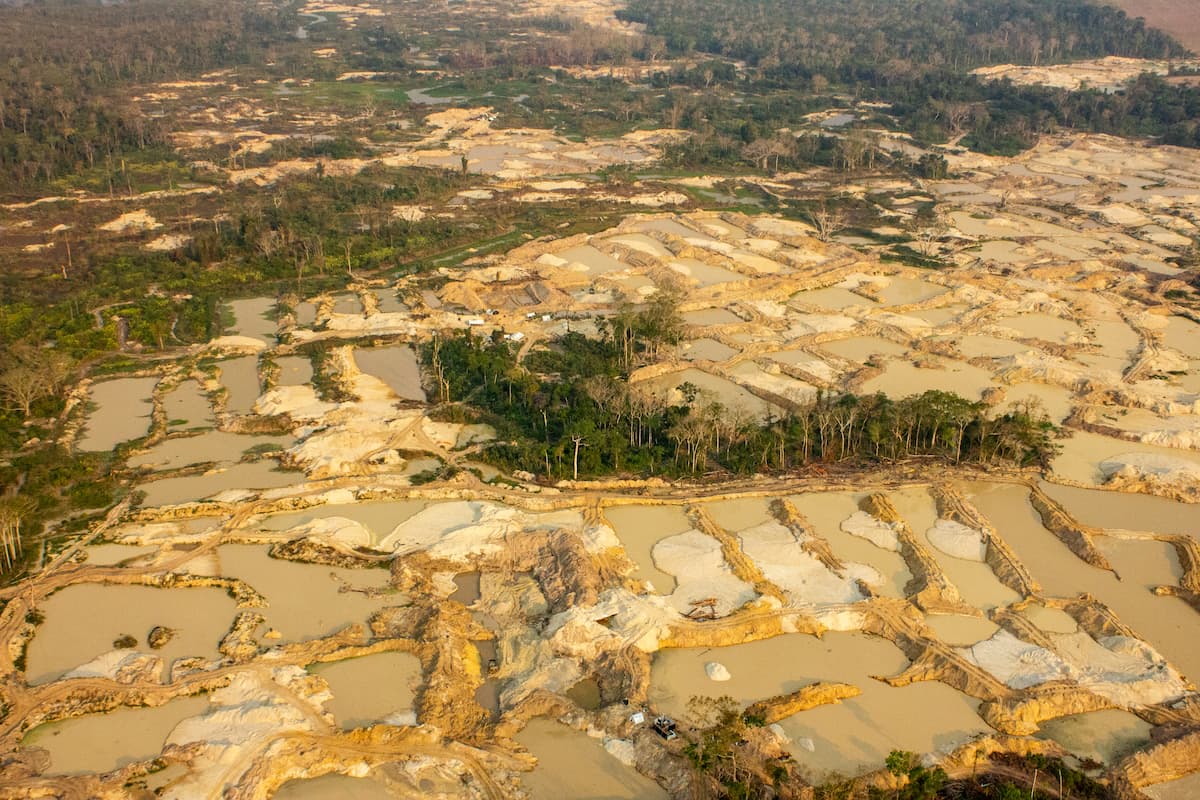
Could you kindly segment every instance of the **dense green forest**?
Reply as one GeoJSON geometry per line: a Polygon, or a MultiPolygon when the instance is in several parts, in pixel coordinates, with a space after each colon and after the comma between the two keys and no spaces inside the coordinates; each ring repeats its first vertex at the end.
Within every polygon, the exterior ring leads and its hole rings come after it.
{"type": "MultiPolygon", "coordinates": [[[[1038,135],[1062,127],[1113,134],[1162,136],[1168,144],[1200,146],[1196,121],[1200,107],[1200,90],[1147,75],[1122,92],[1078,91],[979,80],[968,73],[975,67],[998,63],[1045,63],[1111,55],[1151,58],[1177,58],[1186,52],[1167,36],[1111,7],[1077,0],[973,0],[964,3],[945,0],[798,0],[743,0],[731,3],[708,3],[701,0],[633,0],[621,16],[642,24],[678,55],[705,54],[744,61],[749,69],[739,84],[749,92],[791,91],[808,96],[837,91],[891,104],[890,115],[901,129],[930,144],[961,136],[962,144],[982,152],[1011,155],[1034,144],[1038,135]]],[[[714,133],[735,134],[739,128],[716,118],[714,133]]],[[[889,119],[882,116],[872,124],[889,126],[889,119]]]]}
{"type": "Polygon", "coordinates": [[[1110,6],[1079,0],[746,0],[716,3],[703,0],[632,0],[618,17],[645,24],[650,34],[664,37],[669,48],[681,52],[702,51],[741,60],[772,75],[805,74],[851,84],[861,77],[903,81],[911,75],[946,68],[960,72],[992,63],[1054,63],[1110,55],[1163,59],[1184,55],[1184,49],[1164,34],[1110,6]]]}
{"type": "Polygon", "coordinates": [[[1053,427],[1035,407],[992,416],[986,405],[937,390],[896,401],[881,395],[820,395],[814,402],[761,419],[726,406],[688,383],[681,387],[685,402],[672,405],[656,393],[627,383],[630,372],[645,359],[653,364],[664,348],[673,347],[680,340],[680,326],[670,299],[663,297],[641,311],[628,311],[612,319],[599,339],[568,333],[518,365],[514,346],[498,333],[487,339],[468,331],[426,345],[422,359],[443,406],[441,414],[462,415],[464,406],[482,411],[482,420],[495,425],[502,442],[485,452],[496,465],[558,479],[619,473],[635,475],[695,475],[712,471],[745,474],[837,462],[891,462],[918,456],[941,458],[954,463],[1045,465],[1055,451],[1053,427]]]}
{"type": "Polygon", "coordinates": [[[267,60],[270,43],[295,27],[294,14],[270,4],[232,4],[210,0],[134,0],[122,3],[40,3],[18,8],[4,8],[0,14],[0,157],[0,184],[26,185],[120,158],[122,153],[166,146],[167,123],[138,112],[128,98],[128,87],[149,82],[187,79],[211,70],[267,60]]]}

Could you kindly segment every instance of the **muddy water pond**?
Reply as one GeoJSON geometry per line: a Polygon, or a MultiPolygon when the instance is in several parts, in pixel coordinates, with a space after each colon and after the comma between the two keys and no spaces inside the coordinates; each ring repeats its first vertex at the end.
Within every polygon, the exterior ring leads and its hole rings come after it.
{"type": "Polygon", "coordinates": [[[103,714],[92,714],[38,726],[25,736],[22,745],[45,748],[51,754],[49,774],[60,775],[107,772],[128,764],[152,759],[160,753],[170,732],[183,720],[204,713],[209,704],[205,697],[187,697],[173,700],[164,705],[151,708],[122,708],[103,714]]]}
{"type": "Polygon", "coordinates": [[[261,528],[273,531],[285,531],[318,519],[341,517],[359,522],[372,534],[372,542],[377,543],[392,533],[393,529],[430,505],[426,500],[413,499],[407,500],[322,505],[299,511],[269,516],[260,523],[261,528]]]}
{"type": "Polygon", "coordinates": [[[682,357],[687,360],[706,360],[718,362],[726,361],[736,355],[739,351],[712,339],[705,338],[690,342],[683,348],[682,357]]]}
{"type": "Polygon", "coordinates": [[[589,275],[598,275],[625,270],[628,266],[590,245],[580,245],[554,254],[572,264],[583,266],[589,275]]]}
{"type": "Polygon", "coordinates": [[[1072,754],[1084,759],[1089,758],[1105,764],[1112,764],[1150,741],[1150,731],[1152,726],[1131,713],[1123,710],[1110,709],[1059,718],[1042,723],[1038,737],[1051,739],[1061,745],[1072,754]]]}
{"type": "Polygon", "coordinates": [[[1100,350],[1103,355],[1119,359],[1127,364],[1140,345],[1140,335],[1122,320],[1097,320],[1090,322],[1089,326],[1092,333],[1091,340],[1100,350]]]}
{"type": "Polygon", "coordinates": [[[935,326],[940,326],[954,319],[967,310],[967,306],[957,305],[952,305],[907,312],[907,315],[921,319],[935,326]]]}
{"type": "Polygon", "coordinates": [[[383,380],[396,395],[403,399],[424,402],[426,398],[421,385],[420,371],[416,356],[412,348],[406,345],[354,350],[354,359],[361,371],[383,380]]]}
{"type": "Polygon", "coordinates": [[[860,394],[870,394],[880,392],[897,399],[919,394],[932,389],[950,392],[971,400],[978,400],[982,395],[983,390],[992,386],[991,375],[986,371],[965,362],[941,360],[938,368],[928,368],[918,367],[907,361],[889,361],[881,374],[866,381],[861,385],[860,394]]]}
{"type": "Polygon", "coordinates": [[[276,360],[278,371],[276,380],[277,384],[283,386],[306,385],[311,382],[313,375],[313,367],[310,359],[302,356],[283,356],[276,360]]]}
{"type": "Polygon", "coordinates": [[[1075,619],[1061,609],[1035,605],[1024,608],[1020,613],[1045,633],[1057,633],[1070,634],[1078,631],[1078,624],[1075,619]]]}
{"type": "Polygon", "coordinates": [[[1141,792],[1154,800],[1194,800],[1200,796],[1200,771],[1178,780],[1155,784],[1150,786],[1142,787],[1141,792]]]}
{"type": "Polygon", "coordinates": [[[739,408],[760,420],[781,412],[778,408],[729,380],[694,368],[690,368],[646,380],[643,384],[650,390],[668,397],[683,400],[678,387],[685,383],[689,383],[698,388],[701,394],[710,393],[714,399],[730,409],[739,408]]]}
{"type": "Polygon", "coordinates": [[[122,378],[98,382],[92,385],[90,392],[90,402],[97,406],[88,416],[83,433],[78,443],[78,449],[86,451],[107,451],[113,449],[117,444],[144,436],[149,430],[153,408],[152,395],[158,379],[154,377],[139,378],[122,378]]]}
{"type": "Polygon", "coordinates": [[[382,783],[366,778],[358,778],[337,774],[329,774],[317,778],[287,781],[272,796],[272,800],[392,800],[397,796],[389,791],[382,783]]]}
{"type": "Polygon", "coordinates": [[[942,641],[955,646],[970,646],[990,637],[1000,628],[996,624],[983,618],[960,615],[927,615],[925,621],[937,634],[942,641]]]}
{"type": "Polygon", "coordinates": [[[719,308],[711,308],[688,312],[682,315],[684,320],[687,324],[699,326],[728,325],[742,323],[742,319],[727,309],[719,308]]]}
{"type": "Polygon", "coordinates": [[[1189,358],[1196,359],[1200,358],[1200,326],[1190,320],[1177,316],[1169,317],[1168,324],[1162,332],[1162,340],[1166,346],[1179,351],[1189,358]]]}
{"type": "Polygon", "coordinates": [[[600,740],[547,719],[533,719],[514,739],[537,759],[537,765],[532,772],[522,775],[522,784],[533,800],[621,800],[625,798],[636,800],[666,799],[669,795],[655,783],[608,753],[600,740]]]}
{"type": "Polygon", "coordinates": [[[268,344],[275,344],[277,325],[275,321],[276,301],[271,298],[252,298],[232,301],[229,303],[234,319],[234,324],[231,333],[253,338],[268,344]]]}
{"type": "Polygon", "coordinates": [[[227,462],[240,460],[247,451],[268,448],[275,450],[286,449],[296,441],[291,436],[257,436],[215,431],[209,431],[195,436],[188,436],[166,439],[145,452],[131,457],[127,463],[132,467],[145,466],[157,470],[168,470],[190,465],[212,462],[227,462]]]}
{"type": "Polygon", "coordinates": [[[725,647],[684,648],[661,650],[653,656],[649,700],[657,710],[686,720],[690,698],[697,696],[728,695],[744,706],[761,699],[792,692],[818,681],[848,682],[865,690],[875,681],[869,676],[898,674],[909,664],[900,650],[884,639],[859,633],[829,632],[819,639],[805,634],[787,634],[763,640],[725,647]],[[730,680],[718,682],[708,679],[705,667],[712,662],[723,664],[731,675],[730,680]]]}
{"type": "Polygon", "coordinates": [[[241,463],[209,473],[159,479],[140,484],[137,488],[147,494],[141,506],[150,507],[195,502],[229,490],[260,490],[281,487],[301,483],[306,479],[303,473],[278,470],[276,462],[269,460],[241,463]]]}
{"type": "Polygon", "coordinates": [[[1114,549],[1114,568],[1126,578],[1122,581],[1110,572],[1092,566],[1077,557],[1056,537],[1042,526],[1040,518],[1029,503],[1028,490],[1016,485],[967,484],[966,489],[972,502],[991,523],[1042,585],[1048,596],[1072,597],[1086,591],[1111,608],[1121,620],[1156,649],[1187,677],[1200,675],[1200,617],[1180,598],[1154,596],[1138,577],[1151,580],[1163,577],[1164,564],[1171,564],[1158,543],[1137,543],[1114,549]],[[1133,550],[1134,545],[1147,544],[1144,550],[1133,550]]]}
{"type": "Polygon", "coordinates": [[[912,576],[904,560],[898,552],[883,548],[859,536],[852,535],[841,528],[841,524],[857,512],[861,494],[841,492],[823,492],[793,496],[789,498],[799,511],[813,525],[813,532],[828,542],[835,555],[844,562],[856,562],[868,565],[879,573],[883,581],[875,590],[884,596],[903,598],[905,588],[912,576]]]}
{"type": "Polygon", "coordinates": [[[295,309],[294,316],[296,325],[300,327],[309,327],[316,321],[317,307],[314,303],[305,301],[298,304],[295,309]]]}
{"type": "Polygon", "coordinates": [[[719,526],[732,533],[769,522],[775,519],[770,506],[770,499],[765,497],[738,498],[724,499],[704,504],[703,508],[711,519],[719,526]]]}
{"type": "Polygon", "coordinates": [[[675,255],[656,239],[645,234],[634,233],[607,237],[604,241],[614,244],[622,245],[628,248],[654,257],[663,261],[668,261],[675,255]]]}
{"type": "Polygon", "coordinates": [[[1102,485],[1106,479],[1104,462],[1126,455],[1133,454],[1168,459],[1172,462],[1190,462],[1195,468],[1200,469],[1200,452],[1175,448],[1162,447],[1138,442],[1121,440],[1085,431],[1073,430],[1070,437],[1060,441],[1061,451],[1051,462],[1052,471],[1066,479],[1089,485],[1102,485]]]}
{"type": "Polygon", "coordinates": [[[638,568],[629,575],[635,580],[649,581],[657,593],[669,596],[677,586],[675,577],[659,569],[652,559],[653,548],[659,541],[691,529],[691,525],[682,507],[670,506],[621,505],[604,508],[604,516],[608,519],[627,554],[638,568]]]}
{"type": "Polygon", "coordinates": [[[1079,522],[1093,527],[1148,531],[1165,534],[1200,536],[1200,504],[1187,504],[1145,494],[1131,494],[1061,485],[1043,481],[1040,486],[1050,497],[1059,503],[1079,522]]]}
{"type": "Polygon", "coordinates": [[[847,289],[836,287],[827,288],[800,292],[792,296],[789,302],[794,305],[807,306],[812,306],[826,310],[838,311],[856,306],[875,307],[880,304],[862,295],[857,294],[847,289]]]}
{"type": "Polygon", "coordinates": [[[925,533],[937,522],[936,507],[932,497],[923,489],[909,489],[891,493],[889,497],[903,518],[934,558],[967,603],[985,612],[995,607],[1007,605],[1020,599],[1018,594],[999,580],[987,564],[951,556],[935,547],[925,533]]]}
{"type": "Polygon", "coordinates": [[[877,357],[899,357],[907,353],[909,348],[904,345],[877,337],[856,337],[823,343],[819,346],[827,351],[843,358],[862,363],[877,357]]]}
{"type": "Polygon", "coordinates": [[[477,571],[456,574],[453,579],[456,589],[448,598],[451,601],[460,603],[469,607],[481,598],[481,574],[477,571]]]}
{"type": "Polygon", "coordinates": [[[294,642],[330,634],[352,623],[364,623],[372,613],[387,605],[403,605],[406,601],[403,596],[387,591],[389,572],[385,569],[350,569],[291,562],[270,558],[266,547],[254,545],[223,545],[216,550],[221,575],[243,580],[267,598],[269,606],[260,610],[268,626],[281,633],[278,643],[294,642]],[[371,590],[380,593],[372,597],[371,590]]]}
{"type": "Polygon", "coordinates": [[[114,640],[124,635],[134,636],[139,642],[130,652],[154,653],[162,658],[166,669],[175,659],[191,656],[218,658],[217,645],[228,630],[236,610],[234,601],[221,589],[204,587],[162,589],[153,587],[124,585],[78,584],[61,590],[50,596],[39,608],[45,617],[27,648],[26,674],[30,683],[38,684],[50,681],[113,650],[114,640]],[[145,638],[156,625],[175,629],[175,634],[160,650],[150,650],[145,638]]]}
{"type": "Polygon", "coordinates": [[[382,313],[404,313],[410,310],[406,304],[399,300],[394,289],[377,289],[373,292],[376,298],[378,310],[382,313]]]}
{"type": "Polygon", "coordinates": [[[245,414],[250,412],[261,391],[256,356],[245,356],[219,362],[220,382],[227,392],[226,411],[237,414],[245,414]]]}
{"type": "Polygon", "coordinates": [[[683,258],[672,261],[668,266],[673,270],[689,278],[698,283],[701,288],[722,283],[745,281],[747,276],[691,258],[683,258]]]}
{"type": "Polygon", "coordinates": [[[878,766],[893,748],[920,752],[948,749],[979,732],[990,730],[976,714],[978,702],[940,683],[922,683],[896,689],[873,679],[871,675],[893,675],[907,667],[908,661],[896,647],[885,640],[857,633],[829,632],[820,639],[802,634],[788,634],[767,640],[721,648],[700,648],[660,651],[652,662],[650,700],[657,709],[685,719],[690,697],[729,695],[742,704],[797,690],[818,681],[847,682],[859,687],[863,693],[838,705],[820,707],[791,716],[779,723],[791,741],[790,751],[797,760],[820,772],[831,770],[854,773],[878,766]],[[732,679],[717,683],[707,677],[705,668],[712,661],[726,666],[732,679]]]}
{"type": "Polygon", "coordinates": [[[188,379],[162,397],[168,428],[177,430],[211,427],[215,425],[213,410],[207,396],[198,382],[188,379]]]}
{"type": "Polygon", "coordinates": [[[1044,341],[1064,343],[1081,336],[1083,330],[1072,321],[1042,313],[1033,313],[997,319],[995,324],[1015,331],[1022,337],[1039,339],[1044,341]]]}
{"type": "Polygon", "coordinates": [[[636,228],[645,231],[655,231],[672,236],[699,241],[708,242],[714,241],[711,237],[690,228],[675,219],[661,218],[639,223],[636,228]]]}
{"type": "Polygon", "coordinates": [[[333,296],[333,301],[332,312],[336,314],[351,315],[358,315],[363,313],[363,308],[362,303],[357,294],[351,293],[344,293],[333,296]]]}
{"type": "Polygon", "coordinates": [[[941,295],[948,291],[945,287],[930,283],[921,279],[892,277],[886,286],[882,288],[879,294],[884,304],[890,306],[920,303],[941,295]]]}
{"type": "Polygon", "coordinates": [[[416,718],[412,715],[414,691],[421,679],[421,665],[419,659],[410,653],[386,652],[330,663],[314,665],[310,670],[328,682],[333,698],[325,706],[343,728],[363,727],[382,721],[398,724],[413,724],[416,718]]]}
{"type": "Polygon", "coordinates": [[[960,353],[966,358],[1000,358],[1010,356],[1029,351],[1030,347],[1020,342],[983,335],[970,334],[956,337],[944,337],[946,341],[955,343],[960,353]]]}
{"type": "Polygon", "coordinates": [[[92,565],[116,565],[134,558],[155,552],[158,548],[154,546],[135,546],[120,544],[102,544],[85,547],[87,562],[92,565]]]}
{"type": "Polygon", "coordinates": [[[979,702],[941,683],[922,682],[901,688],[893,688],[878,684],[863,686],[864,694],[838,705],[821,706],[785,719],[780,724],[792,743],[789,749],[796,760],[818,772],[856,774],[878,768],[892,750],[947,753],[982,733],[990,733],[991,729],[978,715],[979,702]]]}

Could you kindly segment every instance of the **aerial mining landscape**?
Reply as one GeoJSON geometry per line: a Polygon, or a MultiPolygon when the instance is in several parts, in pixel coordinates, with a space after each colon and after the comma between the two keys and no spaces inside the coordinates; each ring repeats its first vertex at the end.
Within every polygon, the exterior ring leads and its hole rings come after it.
{"type": "Polygon", "coordinates": [[[1200,33],[1168,2],[1065,0],[612,0],[486,2],[178,0],[31,0],[0,4],[0,766],[0,799],[665,798],[1187,800],[1200,797],[1200,83],[1200,33]]]}

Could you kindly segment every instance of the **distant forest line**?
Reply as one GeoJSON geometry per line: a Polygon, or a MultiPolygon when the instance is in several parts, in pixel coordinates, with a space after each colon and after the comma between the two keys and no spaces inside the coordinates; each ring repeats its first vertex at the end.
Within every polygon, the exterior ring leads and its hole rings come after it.
{"type": "Polygon", "coordinates": [[[1060,127],[1131,136],[1160,136],[1166,144],[1200,147],[1200,89],[1145,74],[1124,92],[1080,91],[983,81],[968,73],[977,67],[1001,63],[1044,64],[1110,56],[1161,59],[1186,57],[1187,50],[1163,33],[1111,6],[1080,0],[743,0],[715,4],[704,0],[633,0],[618,16],[645,25],[648,34],[661,37],[674,55],[704,53],[744,61],[757,72],[760,84],[814,94],[835,90],[889,103],[902,129],[931,144],[960,136],[962,145],[990,154],[1012,155],[1035,144],[1038,135],[1060,127]]]}
{"type": "MultiPolygon", "coordinates": [[[[633,0],[620,16],[646,25],[647,36],[632,40],[581,29],[555,17],[494,19],[454,35],[446,67],[484,76],[547,68],[548,58],[561,65],[652,60],[668,53],[745,61],[752,69],[725,85],[752,98],[781,91],[814,98],[841,91],[890,103],[900,128],[929,143],[961,136],[963,145],[988,153],[1011,154],[1031,145],[1039,133],[1063,126],[1122,135],[1159,136],[1169,144],[1200,147],[1200,89],[1143,77],[1128,91],[1114,94],[985,83],[967,74],[975,66],[1007,62],[1036,64],[1112,55],[1166,59],[1186,54],[1173,39],[1112,7],[1082,0],[747,0],[715,3],[704,0],[633,0]],[[516,46],[495,30],[498,24],[539,28],[546,35],[516,46]]],[[[117,4],[53,1],[0,10],[0,192],[38,186],[83,169],[113,168],[125,155],[157,150],[170,158],[169,120],[147,115],[130,100],[129,88],[162,81],[191,79],[214,70],[246,66],[284,76],[303,74],[313,65],[312,49],[296,39],[299,6],[230,3],[213,0],[133,0],[117,4]]],[[[354,37],[352,68],[398,68],[420,25],[421,9],[397,3],[398,18],[363,18],[357,30],[337,35],[354,37]]]]}

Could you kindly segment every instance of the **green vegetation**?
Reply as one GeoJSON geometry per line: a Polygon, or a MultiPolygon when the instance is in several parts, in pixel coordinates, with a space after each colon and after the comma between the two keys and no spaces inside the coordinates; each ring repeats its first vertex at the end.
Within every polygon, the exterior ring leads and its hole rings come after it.
{"type": "Polygon", "coordinates": [[[551,479],[617,474],[682,476],[716,472],[743,474],[796,469],[811,465],[886,463],[914,457],[936,457],[953,463],[1045,465],[1055,452],[1054,427],[1036,407],[1029,406],[993,417],[985,404],[937,390],[895,401],[884,396],[829,395],[758,420],[684,383],[684,403],[672,405],[660,394],[627,383],[628,375],[643,363],[656,363],[661,352],[679,341],[679,322],[672,299],[664,294],[643,310],[628,309],[605,323],[601,339],[570,332],[518,365],[515,347],[498,332],[488,340],[466,332],[432,342],[423,351],[423,361],[439,402],[466,404],[497,429],[501,441],[482,454],[499,468],[524,470],[551,479]]]}
{"type": "MultiPolygon", "coordinates": [[[[1146,75],[1124,92],[1069,91],[982,81],[968,74],[973,67],[1009,62],[1032,64],[1114,55],[1154,58],[1179,57],[1184,51],[1167,36],[1109,6],[1080,0],[973,0],[959,3],[946,0],[745,0],[735,3],[711,3],[700,0],[634,0],[620,16],[643,24],[675,54],[689,57],[704,54],[745,61],[750,68],[732,84],[740,91],[761,97],[773,92],[790,92],[802,98],[815,98],[836,89],[857,98],[890,103],[890,113],[872,124],[895,125],[928,143],[960,136],[962,144],[982,152],[1010,155],[1032,145],[1038,134],[1061,126],[1124,135],[1156,135],[1173,144],[1198,146],[1196,117],[1200,106],[1200,90],[1146,75]]],[[[705,117],[709,125],[693,126],[712,149],[742,132],[719,114],[705,117]]],[[[768,103],[775,130],[794,116],[768,103]]],[[[752,104],[749,118],[760,124],[752,104]]]]}
{"type": "Polygon", "coordinates": [[[790,757],[772,756],[773,744],[764,751],[752,731],[760,723],[744,713],[733,697],[693,697],[688,704],[688,726],[682,730],[682,752],[695,771],[705,796],[726,800],[744,800],[761,797],[811,797],[815,800],[1044,800],[1053,797],[1087,800],[1113,800],[1115,794],[1109,787],[1066,765],[1061,759],[1044,756],[997,753],[979,761],[969,777],[953,778],[939,766],[925,767],[916,753],[894,749],[882,765],[896,786],[885,790],[871,774],[856,779],[831,774],[816,782],[809,780],[790,757]]]}
{"type": "Polygon", "coordinates": [[[5,7],[0,15],[0,41],[4,42],[0,68],[0,86],[4,87],[0,110],[0,186],[28,186],[85,169],[102,169],[110,186],[126,187],[122,161],[128,154],[166,145],[168,126],[136,109],[125,92],[131,83],[172,80],[234,65],[266,61],[268,43],[295,29],[293,12],[273,5],[248,4],[238,7],[214,0],[133,0],[123,3],[55,2],[5,7]]]}
{"type": "Polygon", "coordinates": [[[762,769],[761,761],[743,750],[748,743],[746,736],[750,728],[759,726],[742,712],[738,703],[731,697],[725,696],[719,698],[695,697],[689,702],[688,713],[693,728],[682,751],[693,767],[703,777],[707,796],[742,799],[776,796],[777,789],[787,781],[789,776],[787,769],[777,765],[768,765],[767,769],[762,769]]]}

